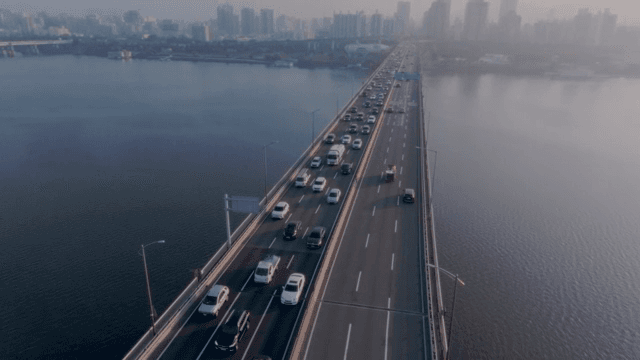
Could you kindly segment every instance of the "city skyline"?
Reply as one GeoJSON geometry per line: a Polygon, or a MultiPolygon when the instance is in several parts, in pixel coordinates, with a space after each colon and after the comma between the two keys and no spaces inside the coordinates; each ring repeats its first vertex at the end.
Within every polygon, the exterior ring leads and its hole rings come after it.
{"type": "MultiPolygon", "coordinates": [[[[190,21],[205,21],[216,17],[217,7],[229,2],[225,1],[187,0],[119,0],[111,8],[104,7],[104,2],[96,0],[59,0],[54,3],[44,0],[17,1],[13,0],[0,0],[0,8],[5,8],[15,12],[32,12],[45,11],[52,14],[65,13],[75,16],[82,16],[89,13],[106,14],[138,9],[143,16],[152,16],[159,19],[163,18],[190,21]]],[[[233,3],[234,12],[239,14],[242,8],[252,8],[259,12],[263,8],[275,10],[276,15],[284,14],[288,16],[306,19],[328,17],[335,13],[352,14],[363,11],[367,15],[378,13],[386,17],[394,16],[397,9],[397,2],[373,1],[367,6],[360,2],[343,2],[333,1],[318,3],[301,4],[290,0],[256,0],[249,2],[233,3]]],[[[622,25],[640,25],[640,18],[632,14],[640,14],[640,5],[627,1],[613,0],[603,4],[596,0],[580,0],[580,4],[557,2],[551,7],[545,3],[518,1],[517,13],[522,16],[523,23],[528,23],[554,16],[558,18],[568,18],[574,16],[582,8],[587,8],[593,13],[609,8],[612,13],[619,14],[618,23],[622,25]]],[[[419,24],[433,1],[422,2],[410,1],[411,7],[410,19],[419,24]]],[[[467,0],[461,1],[451,0],[451,19],[463,18],[467,0]]],[[[489,0],[488,22],[497,22],[500,9],[501,0],[489,0]]]]}

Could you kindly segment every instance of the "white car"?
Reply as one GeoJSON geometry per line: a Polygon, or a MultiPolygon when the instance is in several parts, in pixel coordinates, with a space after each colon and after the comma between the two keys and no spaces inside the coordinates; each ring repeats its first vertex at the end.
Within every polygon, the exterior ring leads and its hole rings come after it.
{"type": "Polygon", "coordinates": [[[327,198],[327,202],[330,204],[334,204],[338,203],[341,195],[341,191],[337,188],[334,188],[330,190],[327,198]]]}
{"type": "Polygon", "coordinates": [[[376,118],[374,117],[376,116],[370,115],[368,118],[367,123],[375,123],[376,118]]]}
{"type": "Polygon", "coordinates": [[[360,139],[355,139],[352,144],[352,148],[355,149],[361,149],[362,145],[362,140],[360,139]]]}
{"type": "Polygon", "coordinates": [[[283,219],[289,211],[289,204],[286,202],[282,201],[278,203],[277,203],[273,210],[270,216],[274,219],[283,219]]]}
{"type": "Polygon", "coordinates": [[[300,273],[292,273],[289,277],[283,289],[281,296],[281,303],[285,305],[297,305],[302,295],[302,293],[305,283],[305,276],[300,273]]]}
{"type": "Polygon", "coordinates": [[[322,158],[318,156],[317,156],[313,158],[310,165],[311,168],[317,168],[321,166],[322,162],[322,158]]]}
{"type": "Polygon", "coordinates": [[[217,316],[218,313],[223,304],[228,300],[229,292],[229,288],[225,286],[221,285],[214,285],[209,291],[203,300],[198,310],[202,315],[210,315],[217,316]]]}
{"type": "Polygon", "coordinates": [[[344,144],[349,144],[351,141],[351,136],[349,135],[343,135],[341,139],[341,143],[344,144]]]}
{"type": "Polygon", "coordinates": [[[326,178],[322,177],[317,177],[313,183],[312,188],[312,190],[315,192],[319,192],[323,191],[325,187],[327,182],[326,178]]]}

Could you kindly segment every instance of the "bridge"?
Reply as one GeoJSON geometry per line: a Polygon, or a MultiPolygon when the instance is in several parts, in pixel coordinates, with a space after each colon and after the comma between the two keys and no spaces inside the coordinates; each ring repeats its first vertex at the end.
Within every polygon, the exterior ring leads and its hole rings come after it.
{"type": "Polygon", "coordinates": [[[220,249],[159,319],[152,316],[154,323],[124,359],[339,359],[445,359],[449,354],[440,285],[435,234],[433,230],[433,212],[430,200],[426,136],[420,81],[394,79],[392,72],[420,73],[420,60],[416,44],[406,42],[399,44],[366,81],[364,85],[263,199],[260,213],[249,215],[230,237],[230,241],[220,249]],[[216,348],[224,322],[245,310],[249,311],[249,327],[237,343],[237,351],[228,354],[216,348]],[[323,140],[329,133],[336,134],[338,143],[344,134],[362,140],[362,149],[357,149],[345,140],[346,150],[340,163],[353,163],[353,172],[343,173],[340,166],[328,166],[324,159],[330,145],[323,140]],[[198,308],[207,292],[215,283],[229,288],[228,298],[215,317],[200,315],[198,308]],[[306,280],[297,305],[280,304],[283,287],[291,273],[302,273],[306,280]],[[281,260],[270,284],[258,284],[253,281],[256,264],[269,255],[278,255],[281,260]],[[297,187],[293,184],[297,174],[306,167],[311,174],[310,183],[323,176],[328,184],[320,191],[313,191],[310,186],[297,187]],[[327,235],[320,249],[310,249],[305,246],[311,230],[318,225],[327,228],[327,235]],[[292,221],[301,221],[298,237],[291,241],[283,240],[284,225],[292,221]],[[282,220],[272,220],[270,211],[281,201],[288,203],[290,210],[282,220]],[[343,193],[337,204],[327,204],[327,194],[331,188],[339,188],[343,193]],[[405,202],[403,195],[406,188],[415,190],[415,202],[405,202]],[[324,164],[310,169],[309,164],[314,156],[322,156],[324,164]],[[384,170],[395,164],[395,175],[387,177],[384,170]],[[362,122],[355,119],[358,113],[365,113],[362,122]],[[346,114],[354,118],[345,122],[346,114]]]}
{"type": "Polygon", "coordinates": [[[0,41],[0,57],[9,57],[13,58],[15,55],[15,46],[26,46],[30,47],[33,52],[39,54],[38,45],[56,45],[71,44],[74,42],[71,40],[21,40],[19,41],[0,41]]]}

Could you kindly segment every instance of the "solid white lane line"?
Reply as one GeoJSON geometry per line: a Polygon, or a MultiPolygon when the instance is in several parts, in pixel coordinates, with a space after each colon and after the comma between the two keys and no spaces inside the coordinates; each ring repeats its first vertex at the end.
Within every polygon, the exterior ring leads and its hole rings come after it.
{"type": "Polygon", "coordinates": [[[350,323],[349,325],[347,337],[346,342],[344,357],[344,360],[348,359],[347,358],[347,354],[349,345],[349,341],[352,324],[350,323]]]}
{"type": "Polygon", "coordinates": [[[318,207],[315,212],[316,214],[318,212],[321,206],[321,204],[319,204],[318,207]]]}
{"type": "Polygon", "coordinates": [[[306,235],[309,229],[309,227],[307,227],[302,237],[304,238],[306,235]]]}
{"type": "Polygon", "coordinates": [[[391,268],[392,272],[393,271],[394,263],[395,254],[393,253],[392,253],[391,268]]]}
{"type": "Polygon", "coordinates": [[[248,278],[243,285],[240,291],[241,292],[243,291],[247,284],[248,284],[249,280],[253,278],[253,275],[255,270],[253,271],[252,271],[248,278]]]}
{"type": "Polygon", "coordinates": [[[290,266],[295,256],[296,255],[292,255],[292,256],[289,262],[288,263],[286,268],[288,269],[290,266]]]}
{"type": "Polygon", "coordinates": [[[377,193],[381,192],[380,191],[381,186],[379,185],[378,184],[377,193]]]}
{"type": "Polygon", "coordinates": [[[401,160],[404,160],[404,154],[402,154],[402,156],[401,160]]]}
{"type": "Polygon", "coordinates": [[[396,219],[395,221],[395,227],[394,232],[398,233],[397,232],[397,227],[398,223],[396,219]]]}
{"type": "Polygon", "coordinates": [[[303,195],[298,202],[298,203],[302,203],[301,202],[305,195],[303,195]]]}
{"type": "Polygon", "coordinates": [[[254,339],[263,320],[274,298],[277,291],[278,290],[274,290],[274,292],[262,316],[258,324],[255,329],[254,333],[246,347],[246,349],[243,355],[242,360],[244,360],[250,348],[251,344],[254,339]]]}
{"type": "Polygon", "coordinates": [[[372,213],[372,216],[376,215],[375,214],[376,206],[374,205],[372,213]]]}
{"type": "Polygon", "coordinates": [[[368,245],[370,234],[367,234],[367,240],[366,238],[365,248],[369,247],[368,246],[368,245]]]}
{"type": "Polygon", "coordinates": [[[401,165],[400,174],[401,176],[403,172],[403,168],[401,165]]]}
{"type": "MultiPolygon", "coordinates": [[[[387,360],[388,358],[388,349],[389,331],[390,313],[388,310],[387,315],[386,331],[385,338],[385,350],[384,359],[387,360]]],[[[390,298],[389,300],[389,305],[390,303],[390,298]]]]}
{"type": "Polygon", "coordinates": [[[276,238],[275,236],[269,247],[270,249],[274,243],[276,239],[276,238]]]}
{"type": "Polygon", "coordinates": [[[356,287],[355,291],[357,292],[359,288],[360,278],[361,280],[361,275],[362,271],[360,271],[359,274],[356,287]]]}
{"type": "Polygon", "coordinates": [[[292,215],[292,213],[290,213],[285,222],[286,224],[288,222],[292,215]]]}

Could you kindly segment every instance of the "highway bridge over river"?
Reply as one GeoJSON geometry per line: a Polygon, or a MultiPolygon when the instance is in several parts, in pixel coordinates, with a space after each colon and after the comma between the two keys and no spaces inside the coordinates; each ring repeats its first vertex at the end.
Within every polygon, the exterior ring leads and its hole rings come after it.
{"type": "Polygon", "coordinates": [[[446,359],[447,339],[440,286],[440,274],[427,264],[438,265],[429,188],[425,128],[420,80],[402,80],[403,76],[391,74],[393,70],[415,74],[421,72],[418,43],[403,42],[396,47],[353,98],[271,190],[260,213],[249,215],[232,236],[231,244],[225,245],[202,270],[203,277],[195,279],[155,323],[124,359],[262,359],[264,355],[274,359],[446,359]],[[224,321],[242,310],[250,311],[250,327],[240,340],[236,353],[226,354],[215,350],[214,344],[224,321]],[[344,134],[364,141],[361,150],[348,145],[342,161],[355,164],[351,174],[342,174],[339,166],[326,166],[324,156],[330,146],[323,141],[328,133],[335,133],[338,143],[344,134]],[[216,318],[202,316],[197,310],[204,296],[214,283],[230,288],[229,297],[216,318]],[[291,273],[303,273],[307,281],[300,302],[294,306],[281,304],[282,287],[291,273]],[[324,191],[314,192],[310,186],[299,188],[292,184],[299,171],[308,167],[313,156],[323,156],[323,165],[312,169],[310,183],[319,176],[328,179],[324,191]],[[268,285],[253,282],[254,271],[259,261],[273,253],[282,259],[273,281],[268,285]],[[328,232],[327,241],[318,249],[308,249],[305,244],[309,233],[314,226],[324,226],[328,232]],[[283,240],[283,227],[293,220],[303,222],[297,240],[283,240]],[[276,202],[286,201],[291,208],[283,220],[273,220],[270,214],[276,202]],[[327,193],[330,188],[340,188],[343,195],[337,204],[327,204],[327,193]],[[415,203],[403,203],[402,195],[405,188],[413,188],[416,193],[415,203]],[[387,182],[383,174],[389,164],[396,165],[395,180],[387,182]],[[345,114],[365,113],[364,121],[343,121],[345,114]],[[366,122],[378,99],[383,101],[373,123],[366,122]],[[364,124],[372,127],[369,134],[363,133],[364,124]],[[356,132],[348,131],[351,124],[356,124],[356,132]],[[364,101],[371,101],[372,107],[364,108],[364,101]],[[370,95],[386,94],[370,100],[370,95]],[[351,113],[351,106],[357,107],[356,113],[351,113]]]}

